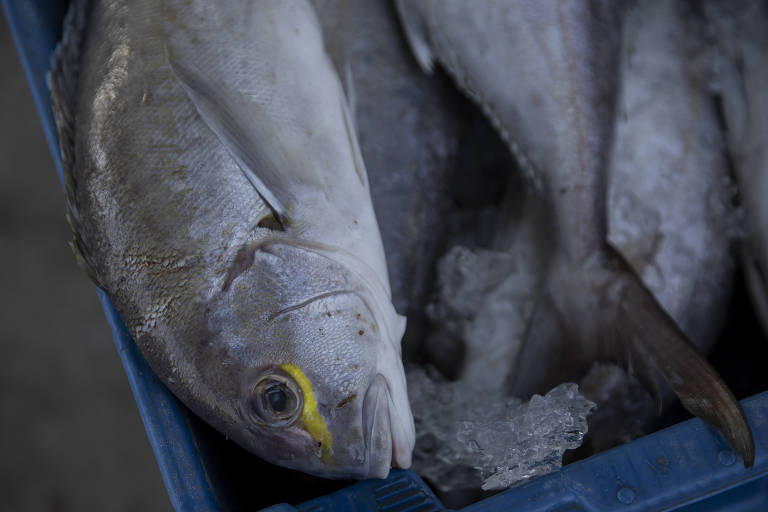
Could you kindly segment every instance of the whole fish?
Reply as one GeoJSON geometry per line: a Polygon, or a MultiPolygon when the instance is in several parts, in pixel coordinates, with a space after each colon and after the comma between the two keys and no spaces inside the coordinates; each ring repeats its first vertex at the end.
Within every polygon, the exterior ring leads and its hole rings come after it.
{"type": "Polygon", "coordinates": [[[742,248],[742,262],[749,291],[765,334],[768,334],[768,203],[765,199],[768,192],[768,148],[765,142],[768,137],[768,95],[765,88],[768,83],[768,6],[763,2],[748,0],[731,1],[711,0],[703,3],[719,52],[719,69],[714,81],[719,89],[729,152],[738,184],[740,202],[745,213],[746,235],[742,248]]]}
{"type": "Polygon", "coordinates": [[[731,392],[625,262],[607,243],[607,171],[610,159],[619,86],[620,43],[626,3],[598,0],[587,2],[528,1],[510,2],[444,0],[396,1],[406,35],[417,61],[429,72],[437,59],[493,122],[550,212],[555,247],[544,287],[530,317],[531,333],[512,366],[511,386],[518,394],[553,385],[551,379],[571,379],[583,375],[596,360],[614,360],[631,367],[650,389],[656,389],[655,376],[658,371],[689,410],[717,426],[750,466],[754,459],[754,442],[744,414],[731,392]]]}
{"type": "Polygon", "coordinates": [[[273,463],[329,478],[386,477],[391,465],[408,467],[415,438],[400,353],[405,321],[392,306],[384,253],[369,193],[369,185],[340,82],[324,50],[320,27],[310,4],[306,0],[158,1],[105,0],[92,3],[74,2],[50,78],[67,186],[67,199],[77,258],[111,299],[157,376],[193,411],[244,448],[273,463]]]}

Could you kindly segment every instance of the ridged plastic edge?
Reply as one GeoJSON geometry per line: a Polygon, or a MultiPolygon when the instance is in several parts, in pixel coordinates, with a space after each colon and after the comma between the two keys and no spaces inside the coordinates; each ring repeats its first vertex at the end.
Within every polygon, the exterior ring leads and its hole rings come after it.
{"type": "MultiPolygon", "coordinates": [[[[560,511],[577,512],[650,511],[673,510],[709,499],[725,491],[735,491],[743,485],[758,479],[768,479],[768,391],[741,401],[755,435],[756,459],[753,468],[745,468],[741,459],[733,452],[720,434],[700,420],[695,418],[643,437],[634,441],[567,466],[563,469],[486,499],[462,510],[469,512],[489,512],[514,508],[528,512],[560,511]]],[[[718,508],[715,510],[744,511],[738,500],[732,508],[718,508]]]]}

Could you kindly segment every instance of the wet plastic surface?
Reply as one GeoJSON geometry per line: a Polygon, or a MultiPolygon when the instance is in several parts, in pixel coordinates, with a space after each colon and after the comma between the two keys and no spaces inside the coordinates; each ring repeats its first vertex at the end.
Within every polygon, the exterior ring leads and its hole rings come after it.
{"type": "MultiPolygon", "coordinates": [[[[757,455],[754,467],[746,470],[741,461],[729,448],[721,436],[698,419],[690,420],[580,462],[467,507],[467,511],[518,510],[528,512],[679,510],[717,512],[768,510],[768,391],[743,401],[755,438],[757,455]]],[[[411,471],[394,470],[387,479],[353,483],[327,482],[270,466],[241,451],[195,418],[156,378],[129,335],[107,297],[100,291],[100,298],[173,506],[180,511],[208,511],[263,507],[278,501],[290,501],[298,505],[274,504],[269,511],[318,511],[343,510],[400,512],[409,511],[428,512],[444,508],[420,478],[411,471]]],[[[9,24],[61,179],[61,164],[45,78],[51,54],[60,35],[66,0],[0,0],[9,24]]]]}

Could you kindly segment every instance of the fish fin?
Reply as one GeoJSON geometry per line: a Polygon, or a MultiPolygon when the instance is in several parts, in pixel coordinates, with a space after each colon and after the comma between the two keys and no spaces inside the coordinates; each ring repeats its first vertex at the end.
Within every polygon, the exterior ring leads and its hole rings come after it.
{"type": "Polygon", "coordinates": [[[662,415],[664,408],[664,395],[662,383],[664,377],[658,369],[654,366],[653,361],[636,355],[636,351],[630,347],[624,354],[624,360],[626,368],[628,374],[636,378],[642,386],[651,396],[655,402],[657,415],[662,415]]]}
{"type": "Polygon", "coordinates": [[[88,257],[88,253],[81,238],[76,235],[68,244],[74,255],[77,264],[96,285],[106,291],[101,280],[99,278],[95,271],[95,267],[94,266],[88,257]]]}
{"type": "Polygon", "coordinates": [[[395,0],[396,9],[408,44],[414,57],[424,73],[429,74],[433,73],[435,57],[429,41],[428,28],[423,10],[427,7],[423,0],[395,0]]]}
{"type": "Polygon", "coordinates": [[[219,82],[215,83],[193,64],[178,57],[170,48],[166,46],[166,55],[172,71],[195,106],[202,119],[228,151],[245,176],[268,206],[283,229],[288,221],[288,209],[295,200],[290,190],[296,183],[323,187],[316,171],[294,163],[290,157],[290,152],[266,110],[250,97],[219,82]]]}
{"type": "Polygon", "coordinates": [[[744,278],[755,309],[756,315],[765,335],[768,336],[768,289],[765,276],[757,260],[751,256],[748,243],[742,241],[740,249],[740,255],[744,272],[744,278]]]}
{"type": "Polygon", "coordinates": [[[344,122],[345,131],[349,141],[352,156],[355,169],[362,185],[366,187],[367,179],[367,175],[358,141],[355,117],[356,107],[356,95],[352,73],[349,63],[345,64],[345,83],[346,101],[342,100],[341,103],[342,114],[344,122]]]}
{"type": "Polygon", "coordinates": [[[348,113],[352,126],[356,130],[356,120],[357,114],[356,110],[357,104],[357,99],[353,73],[349,62],[346,62],[344,66],[344,90],[346,97],[346,104],[348,108],[348,113]]]}
{"type": "Polygon", "coordinates": [[[81,224],[76,193],[77,185],[74,175],[74,170],[77,165],[75,147],[77,88],[80,71],[80,60],[84,38],[85,29],[91,4],[89,0],[75,0],[71,5],[64,19],[62,38],[55,49],[51,59],[51,68],[47,76],[47,82],[51,95],[51,108],[57,128],[63,183],[65,196],[66,216],[73,238],[69,244],[79,265],[94,282],[104,290],[103,284],[99,278],[89,254],[88,245],[82,236],[81,224]]]}
{"type": "Polygon", "coordinates": [[[580,354],[574,354],[563,319],[547,293],[542,293],[536,297],[533,306],[527,316],[513,365],[505,380],[505,388],[515,397],[528,398],[535,393],[543,394],[564,381],[574,380],[588,370],[590,364],[582,358],[580,354]]]}
{"type": "Polygon", "coordinates": [[[753,436],[744,412],[739,403],[717,373],[699,353],[676,324],[659,305],[652,294],[634,277],[627,285],[618,306],[615,340],[625,347],[631,360],[631,366],[644,383],[655,379],[656,370],[662,376],[687,410],[717,428],[743,460],[746,467],[754,465],[755,450],[753,436]]]}
{"type": "Polygon", "coordinates": [[[405,334],[406,329],[407,325],[407,317],[403,315],[397,314],[396,317],[395,331],[395,335],[394,339],[398,340],[397,344],[398,354],[401,355],[402,351],[402,341],[405,334]]]}

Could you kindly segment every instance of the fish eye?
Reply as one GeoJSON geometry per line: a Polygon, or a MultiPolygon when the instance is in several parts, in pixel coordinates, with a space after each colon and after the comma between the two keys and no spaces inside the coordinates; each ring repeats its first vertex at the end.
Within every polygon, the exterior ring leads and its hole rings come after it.
{"type": "Polygon", "coordinates": [[[272,371],[261,376],[252,388],[251,397],[251,405],[258,418],[269,426],[278,427],[290,425],[298,419],[303,405],[303,397],[300,389],[296,382],[289,376],[275,371],[272,371]]]}

